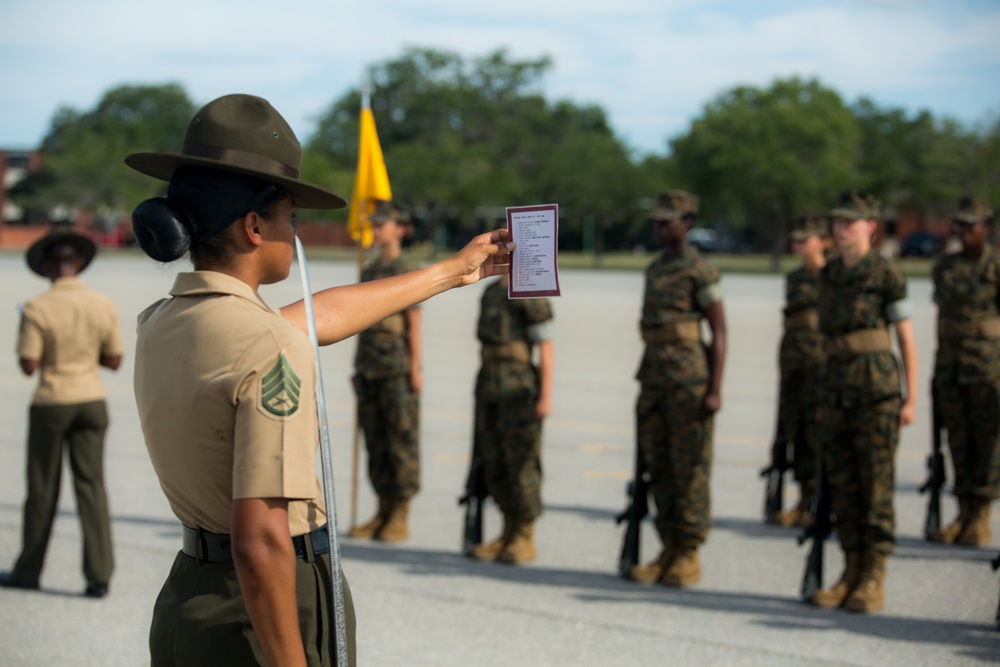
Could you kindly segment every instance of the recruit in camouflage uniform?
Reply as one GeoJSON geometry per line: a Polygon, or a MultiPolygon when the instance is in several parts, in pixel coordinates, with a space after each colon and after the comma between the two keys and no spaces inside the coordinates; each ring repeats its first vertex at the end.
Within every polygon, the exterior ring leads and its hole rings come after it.
{"type": "Polygon", "coordinates": [[[819,401],[821,376],[825,357],[822,335],[819,331],[817,310],[820,271],[825,264],[824,245],[829,235],[827,222],[821,218],[805,218],[798,221],[791,234],[793,249],[805,262],[786,276],[786,306],[784,310],[784,331],[779,350],[780,387],[779,396],[783,432],[793,447],[793,473],[800,487],[800,498],[796,507],[768,518],[770,522],[788,526],[808,526],[811,522],[810,503],[817,490],[817,455],[818,427],[816,416],[819,401]]]}
{"type": "Polygon", "coordinates": [[[508,299],[507,277],[488,285],[483,294],[477,332],[481,344],[482,362],[475,386],[475,419],[473,447],[482,461],[486,489],[503,514],[503,529],[498,539],[475,546],[472,554],[475,559],[520,564],[535,559],[534,523],[542,511],[541,489],[542,473],[540,460],[542,420],[550,411],[552,378],[554,361],[550,331],[553,315],[549,299],[508,299]],[[539,365],[532,365],[532,349],[539,347],[539,365]]]}
{"type": "Polygon", "coordinates": [[[900,269],[872,248],[872,238],[878,226],[879,204],[874,198],[847,194],[830,214],[839,253],[823,268],[818,308],[821,332],[826,336],[827,360],[820,420],[823,467],[827,472],[836,529],[845,558],[845,571],[834,587],[816,592],[811,602],[823,608],[844,607],[855,612],[868,612],[883,608],[885,563],[894,546],[894,514],[893,501],[895,458],[900,426],[912,422],[915,405],[916,361],[905,278],[900,269]],[[900,369],[892,349],[888,325],[894,326],[907,377],[906,401],[901,398],[900,369]]]}
{"type": "MultiPolygon", "coordinates": [[[[379,500],[377,513],[372,520],[352,527],[348,536],[362,538],[372,537],[382,541],[401,541],[409,536],[408,516],[411,499],[420,488],[419,445],[419,386],[413,381],[415,342],[419,345],[419,333],[412,329],[418,306],[410,310],[395,314],[359,334],[355,361],[356,373],[354,380],[357,393],[359,421],[364,432],[370,480],[379,500]]],[[[415,269],[399,252],[401,237],[409,231],[409,221],[404,213],[384,203],[370,218],[383,255],[365,267],[361,275],[361,283],[404,274],[415,269]],[[386,228],[389,223],[400,228],[399,232],[386,228]],[[388,251],[396,255],[387,261],[388,251]]]]}
{"type": "Polygon", "coordinates": [[[641,388],[636,407],[637,447],[649,473],[649,487],[657,509],[655,525],[664,549],[653,563],[633,566],[627,575],[640,583],[658,582],[668,586],[690,586],[701,579],[698,550],[710,530],[710,475],[712,459],[713,416],[721,404],[721,384],[725,350],[725,329],[719,271],[688,246],[686,236],[696,218],[699,200],[690,193],[675,191],[661,195],[650,219],[664,248],[647,268],[640,330],[646,347],[637,375],[641,388]],[[700,320],[707,317],[713,335],[708,348],[701,340],[700,320]]]}
{"type": "Polygon", "coordinates": [[[939,308],[938,339],[934,377],[936,397],[947,434],[955,475],[954,491],[959,507],[958,518],[931,536],[934,541],[972,546],[986,545],[990,539],[989,517],[991,501],[1000,496],[1000,315],[997,310],[1000,299],[1000,261],[988,241],[993,215],[991,208],[980,202],[967,199],[962,201],[954,220],[954,228],[962,243],[962,250],[942,257],[933,268],[934,299],[939,308]]]}

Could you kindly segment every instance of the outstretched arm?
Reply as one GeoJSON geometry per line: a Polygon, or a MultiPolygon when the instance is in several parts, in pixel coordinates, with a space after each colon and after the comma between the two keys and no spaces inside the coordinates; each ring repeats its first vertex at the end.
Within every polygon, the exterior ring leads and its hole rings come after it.
{"type": "MultiPolygon", "coordinates": [[[[475,237],[467,246],[451,257],[427,267],[404,274],[379,280],[330,288],[313,295],[313,301],[319,345],[328,345],[349,337],[396,313],[452,288],[473,284],[484,278],[501,274],[507,270],[513,243],[507,243],[508,232],[504,228],[475,237]]],[[[303,331],[307,331],[305,304],[301,300],[281,309],[282,315],[303,331]]]]}

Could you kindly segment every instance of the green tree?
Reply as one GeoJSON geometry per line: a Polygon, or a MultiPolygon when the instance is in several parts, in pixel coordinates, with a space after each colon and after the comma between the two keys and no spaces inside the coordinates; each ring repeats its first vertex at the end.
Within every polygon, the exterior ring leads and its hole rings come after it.
{"type": "MultiPolygon", "coordinates": [[[[540,81],[552,64],[548,58],[514,61],[502,50],[466,61],[454,53],[413,47],[398,58],[374,65],[368,74],[374,90],[371,102],[395,198],[423,212],[436,237],[460,230],[462,236],[497,223],[497,212],[505,205],[557,203],[561,206],[561,229],[574,244],[582,243],[585,225],[613,226],[628,218],[628,211],[622,211],[623,194],[635,183],[638,173],[622,143],[615,137],[601,108],[562,101],[550,104],[539,91],[540,81]]],[[[362,92],[354,89],[335,101],[321,117],[317,131],[307,142],[306,150],[315,160],[325,159],[337,173],[354,168],[358,147],[358,113],[362,92]]]]}
{"type": "Polygon", "coordinates": [[[91,111],[79,111],[69,107],[59,108],[41,145],[43,172],[25,180],[18,196],[19,203],[38,214],[44,214],[57,206],[87,210],[111,218],[119,216],[144,199],[162,193],[166,186],[130,169],[122,162],[127,153],[141,151],[179,151],[187,125],[195,110],[185,91],[175,83],[157,86],[121,86],[108,91],[91,111]]]}
{"type": "Polygon", "coordinates": [[[689,131],[671,142],[675,170],[682,180],[676,185],[697,193],[703,200],[703,217],[710,220],[719,219],[748,228],[778,251],[785,231],[796,215],[827,208],[836,192],[853,184],[853,174],[860,136],[857,120],[836,92],[821,85],[818,81],[793,78],[776,81],[767,89],[740,86],[724,92],[706,105],[701,116],[695,119],[689,131]]]}

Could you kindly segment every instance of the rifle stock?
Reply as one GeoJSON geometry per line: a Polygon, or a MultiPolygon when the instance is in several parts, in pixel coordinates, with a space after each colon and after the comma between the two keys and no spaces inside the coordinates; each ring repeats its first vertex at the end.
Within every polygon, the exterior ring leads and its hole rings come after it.
{"type": "Polygon", "coordinates": [[[640,555],[641,523],[648,513],[648,476],[645,464],[637,446],[635,459],[634,478],[626,485],[626,492],[628,499],[628,503],[624,511],[617,515],[615,519],[615,525],[627,522],[618,564],[618,572],[620,576],[627,577],[630,568],[639,563],[640,555]]]}
{"type": "Polygon", "coordinates": [[[801,545],[810,540],[812,541],[807,559],[801,587],[801,595],[804,600],[811,600],[814,594],[822,588],[824,564],[824,545],[826,540],[832,532],[831,502],[827,478],[820,464],[818,491],[812,500],[810,509],[813,515],[813,523],[802,532],[798,539],[798,544],[801,545]]]}
{"type": "Polygon", "coordinates": [[[932,419],[932,450],[927,459],[928,477],[919,490],[920,494],[929,493],[927,512],[924,527],[924,534],[926,539],[931,540],[932,536],[940,527],[940,506],[941,492],[946,482],[946,473],[941,434],[943,427],[940,411],[940,405],[938,385],[933,379],[931,385],[932,419]]]}
{"type": "Polygon", "coordinates": [[[487,494],[482,460],[475,448],[470,465],[465,492],[459,499],[459,506],[464,505],[466,509],[463,528],[462,550],[465,555],[471,557],[475,546],[483,542],[483,510],[487,494]]]}

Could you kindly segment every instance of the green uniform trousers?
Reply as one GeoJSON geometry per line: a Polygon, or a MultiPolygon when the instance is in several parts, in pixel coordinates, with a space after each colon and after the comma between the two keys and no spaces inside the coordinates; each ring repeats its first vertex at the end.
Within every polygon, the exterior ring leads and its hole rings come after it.
{"type": "Polygon", "coordinates": [[[543,478],[541,464],[541,446],[542,422],[536,415],[536,392],[532,391],[495,400],[486,400],[477,396],[475,406],[474,445],[482,460],[487,491],[504,515],[526,522],[535,521],[543,512],[541,489],[543,478]]]}
{"type": "Polygon", "coordinates": [[[359,421],[364,433],[367,453],[369,477],[377,496],[398,499],[412,498],[418,491],[420,484],[419,413],[419,395],[410,390],[409,375],[392,375],[387,377],[368,379],[359,376],[357,380],[359,421]]]}
{"type": "Polygon", "coordinates": [[[895,457],[898,443],[901,398],[893,397],[877,403],[854,406],[847,410],[823,408],[820,419],[822,428],[821,451],[830,491],[832,511],[836,517],[835,528],[844,551],[864,551],[888,555],[894,550],[894,513],[895,457]]]}
{"type": "Polygon", "coordinates": [[[109,421],[104,400],[72,405],[34,405],[30,406],[26,472],[27,496],[23,509],[22,550],[12,573],[14,580],[25,583],[37,583],[42,570],[59,497],[64,446],[68,452],[83,537],[83,572],[88,584],[108,584],[114,565],[109,510],[104,481],[104,439],[109,421]]]}
{"type": "MultiPolygon", "coordinates": [[[[225,665],[244,667],[267,665],[266,660],[255,634],[243,600],[235,566],[227,563],[200,562],[180,551],[155,603],[149,641],[152,667],[219,667],[225,665]]],[[[329,554],[315,555],[310,552],[296,561],[296,590],[299,624],[308,665],[312,667],[333,667],[336,663],[335,621],[330,583],[331,573],[329,554]]],[[[353,602],[347,580],[343,578],[349,663],[356,666],[355,618],[353,602]]]]}
{"type": "Polygon", "coordinates": [[[638,447],[649,472],[649,489],[657,509],[655,525],[662,542],[682,547],[697,547],[705,541],[711,526],[710,480],[712,457],[713,418],[699,419],[698,412],[707,389],[707,382],[695,381],[687,385],[642,385],[636,407],[636,430],[638,447]]]}

